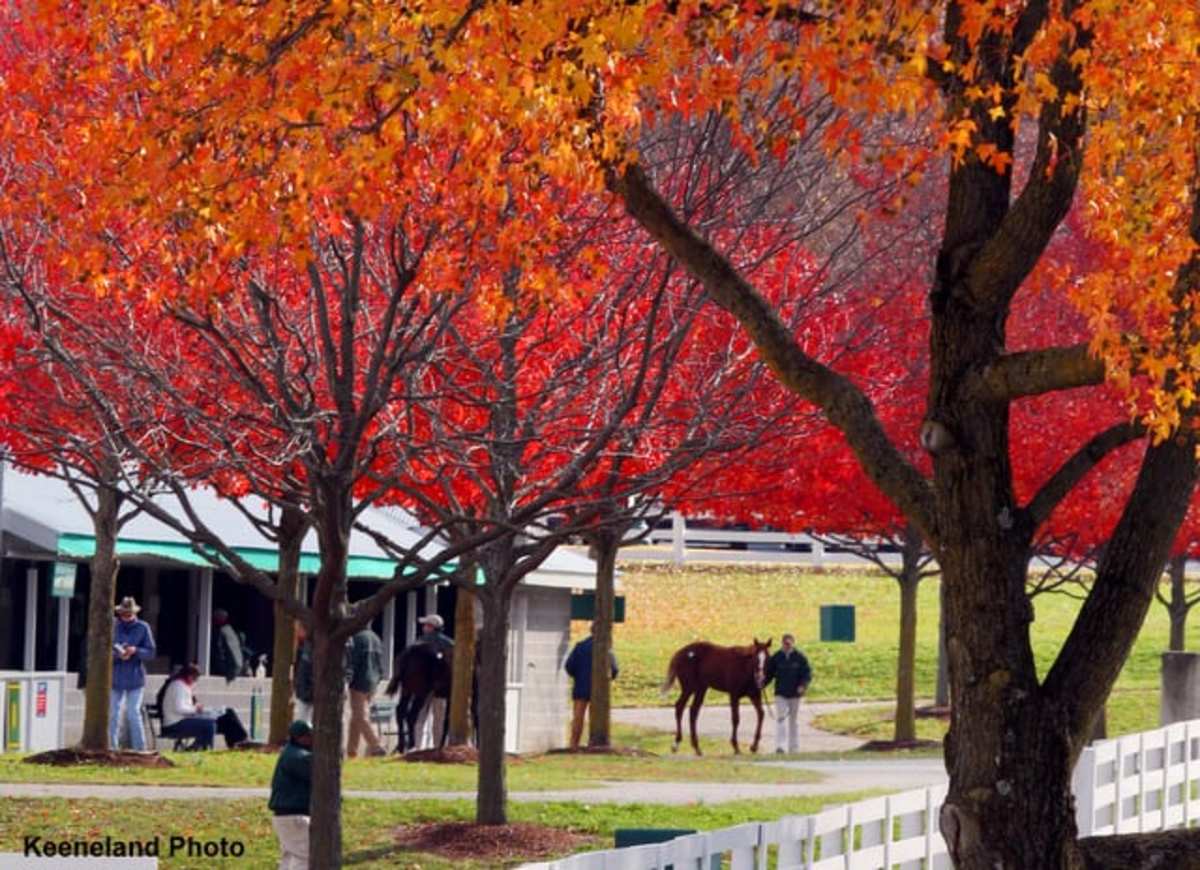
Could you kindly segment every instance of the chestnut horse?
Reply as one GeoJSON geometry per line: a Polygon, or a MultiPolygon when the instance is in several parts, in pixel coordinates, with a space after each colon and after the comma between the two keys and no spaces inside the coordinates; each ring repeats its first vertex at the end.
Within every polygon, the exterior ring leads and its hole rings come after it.
{"type": "Polygon", "coordinates": [[[697,755],[701,754],[696,732],[696,721],[708,689],[712,688],[730,694],[732,725],[731,743],[736,754],[740,752],[737,739],[740,700],[744,695],[753,703],[757,714],[757,724],[750,752],[757,752],[763,723],[762,690],[766,683],[766,667],[772,640],[760,643],[755,637],[751,645],[732,647],[719,646],[705,641],[691,643],[676,652],[671,659],[661,692],[665,695],[675,681],[679,681],[681,693],[675,704],[676,733],[673,751],[677,751],[682,740],[681,717],[689,698],[694,695],[690,711],[690,726],[691,742],[697,755]]]}

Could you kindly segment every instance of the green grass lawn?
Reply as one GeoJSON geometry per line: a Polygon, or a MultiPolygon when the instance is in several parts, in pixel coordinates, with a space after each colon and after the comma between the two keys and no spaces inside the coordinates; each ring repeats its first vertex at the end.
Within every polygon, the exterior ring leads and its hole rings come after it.
{"type": "MultiPolygon", "coordinates": [[[[203,840],[241,840],[246,854],[239,859],[185,858],[159,858],[163,870],[211,870],[215,868],[272,868],[278,860],[278,847],[263,800],[189,801],[9,799],[0,802],[0,852],[21,850],[24,836],[40,835],[57,839],[96,839],[105,837],[146,840],[159,835],[164,851],[171,835],[203,840]]],[[[824,806],[861,800],[868,794],[851,794],[677,806],[552,803],[511,804],[510,821],[531,822],[591,835],[594,839],[581,847],[586,850],[611,847],[613,830],[624,827],[675,827],[710,830],[750,821],[766,821],[786,815],[812,813],[824,806]]],[[[395,847],[392,831],[401,824],[434,821],[471,821],[474,813],[473,801],[387,801],[347,799],[343,806],[344,866],[368,870],[399,867],[426,870],[495,868],[495,863],[452,861],[395,847]]]]}
{"type": "MultiPolygon", "coordinates": [[[[1118,689],[1110,697],[1106,708],[1108,736],[1115,736],[1159,728],[1159,691],[1155,689],[1118,689]]],[[[893,736],[894,707],[887,704],[865,704],[861,706],[816,717],[815,724],[820,729],[867,740],[890,740],[893,736]]],[[[918,739],[943,740],[949,725],[948,721],[934,718],[917,718],[917,735],[918,739]]]]}
{"type": "MultiPolygon", "coordinates": [[[[725,741],[714,741],[712,756],[698,759],[689,754],[671,755],[668,737],[663,732],[617,726],[613,736],[618,745],[665,753],[662,757],[579,754],[552,754],[514,759],[508,766],[508,789],[518,791],[583,788],[605,781],[654,781],[779,783],[819,781],[820,775],[806,771],[772,768],[733,758],[725,741]]],[[[82,782],[124,784],[269,787],[276,756],[262,753],[214,751],[202,753],[165,753],[177,766],[173,768],[118,768],[91,766],[59,767],[26,764],[16,755],[0,755],[0,782],[82,782]]],[[[476,788],[476,766],[404,762],[391,758],[358,758],[344,762],[343,783],[345,789],[403,791],[468,791],[476,788]]]]}
{"type": "MultiPolygon", "coordinates": [[[[684,569],[626,563],[621,569],[621,581],[626,598],[627,622],[615,626],[615,646],[622,672],[613,687],[616,706],[651,706],[672,703],[676,694],[661,698],[659,691],[671,653],[691,641],[705,639],[722,644],[746,644],[754,637],[773,638],[777,647],[781,633],[792,632],[812,664],[815,677],[808,696],[810,700],[893,698],[898,637],[899,590],[895,581],[878,574],[835,572],[820,574],[794,567],[731,565],[690,566],[684,569]],[[834,603],[855,605],[857,636],[855,643],[820,643],[819,638],[819,606],[834,603]]],[[[1157,722],[1160,660],[1167,643],[1168,623],[1165,608],[1155,603],[1116,685],[1117,693],[1131,692],[1128,712],[1120,701],[1110,717],[1118,723],[1157,722]]],[[[1081,602],[1067,596],[1047,594],[1034,599],[1033,645],[1039,670],[1045,673],[1066,636],[1081,602]]],[[[932,697],[935,688],[938,599],[937,578],[924,581],[920,588],[916,679],[917,697],[932,697]]],[[[1200,619],[1189,624],[1188,648],[1200,647],[1200,619]]],[[[587,626],[577,622],[577,633],[587,626]]]]}

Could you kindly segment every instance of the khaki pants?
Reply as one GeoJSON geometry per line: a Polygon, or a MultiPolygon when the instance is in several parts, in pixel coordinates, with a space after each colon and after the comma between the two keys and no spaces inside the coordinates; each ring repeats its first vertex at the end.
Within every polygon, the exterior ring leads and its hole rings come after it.
{"type": "Polygon", "coordinates": [[[777,750],[785,750],[789,753],[798,753],[798,710],[800,702],[800,697],[781,697],[777,695],[774,699],[776,726],[776,744],[777,750]]]}
{"type": "Polygon", "coordinates": [[[281,854],[278,870],[309,870],[309,839],[310,817],[297,815],[273,816],[272,824],[280,844],[281,854]]]}
{"type": "Polygon", "coordinates": [[[347,757],[356,757],[360,736],[364,739],[369,752],[380,753],[382,749],[379,739],[370,721],[369,710],[371,694],[351,689],[349,693],[350,701],[350,721],[348,733],[347,752],[347,757]]]}
{"type": "Polygon", "coordinates": [[[582,734],[585,715],[591,701],[583,699],[573,699],[573,715],[571,727],[570,748],[575,749],[579,748],[582,734]]]}
{"type": "Polygon", "coordinates": [[[416,749],[431,748],[440,748],[445,730],[447,699],[440,698],[430,695],[430,696],[418,717],[416,725],[416,749]],[[423,743],[427,725],[431,732],[430,738],[432,742],[431,747],[426,747],[423,743]]]}

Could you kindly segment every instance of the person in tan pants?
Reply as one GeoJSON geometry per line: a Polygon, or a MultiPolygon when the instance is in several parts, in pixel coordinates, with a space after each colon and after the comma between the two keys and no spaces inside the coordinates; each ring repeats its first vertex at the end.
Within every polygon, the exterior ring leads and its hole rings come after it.
{"type": "Polygon", "coordinates": [[[369,755],[378,756],[386,754],[370,721],[369,712],[370,701],[383,675],[383,643],[377,635],[367,627],[352,636],[350,653],[350,681],[349,685],[350,717],[347,744],[347,756],[352,758],[357,755],[360,738],[365,741],[369,755]]]}
{"type": "MultiPolygon", "coordinates": [[[[573,713],[569,746],[573,750],[578,750],[581,741],[585,715],[589,707],[591,698],[592,638],[590,632],[588,637],[580,641],[571,651],[564,664],[564,669],[573,681],[572,693],[573,713]]],[[[610,649],[610,660],[611,676],[615,679],[619,673],[615,655],[610,649]]]]}

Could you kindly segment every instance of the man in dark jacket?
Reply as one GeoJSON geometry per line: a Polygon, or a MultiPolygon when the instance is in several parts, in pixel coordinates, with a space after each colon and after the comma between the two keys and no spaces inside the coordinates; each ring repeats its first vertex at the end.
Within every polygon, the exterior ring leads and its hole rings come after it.
{"type": "Polygon", "coordinates": [[[765,675],[767,683],[774,679],[775,687],[776,753],[785,753],[785,725],[786,729],[786,752],[791,753],[798,752],[798,711],[800,699],[805,693],[812,678],[811,668],[804,654],[795,648],[793,634],[783,634],[780,648],[768,661],[765,675]]]}
{"type": "Polygon", "coordinates": [[[350,657],[351,669],[349,688],[351,715],[347,743],[347,756],[352,758],[357,755],[360,736],[366,741],[368,755],[381,756],[386,754],[370,721],[369,710],[371,698],[382,678],[384,665],[382,641],[377,634],[367,627],[352,636],[350,657]]]}
{"type": "Polygon", "coordinates": [[[116,618],[114,626],[112,682],[109,727],[109,743],[111,748],[117,748],[120,716],[123,703],[132,748],[142,752],[145,748],[145,738],[141,715],[142,700],[146,675],[144,662],[155,657],[156,648],[149,625],[135,616],[141,609],[132,596],[127,596],[116,606],[116,618]]]}
{"type": "MultiPolygon", "coordinates": [[[[427,702],[419,715],[416,725],[416,732],[420,741],[426,733],[427,725],[430,729],[433,748],[440,747],[443,741],[447,711],[447,700],[431,693],[427,702]]],[[[421,631],[414,643],[429,644],[444,655],[451,655],[454,647],[454,641],[445,631],[445,621],[437,612],[416,619],[421,631]]]]}
{"type": "Polygon", "coordinates": [[[228,684],[245,672],[245,653],[240,637],[230,623],[227,611],[220,609],[215,609],[212,614],[212,623],[216,633],[214,646],[215,672],[224,676],[228,684]]]}
{"type": "Polygon", "coordinates": [[[281,855],[280,870],[308,870],[312,763],[312,729],[308,722],[298,719],[289,726],[289,739],[280,754],[275,767],[268,807],[274,813],[273,826],[280,843],[281,855]]]}
{"type": "MultiPolygon", "coordinates": [[[[573,681],[572,697],[573,701],[573,715],[571,728],[570,749],[578,749],[582,733],[585,714],[590,704],[592,671],[592,653],[593,639],[590,633],[588,637],[577,643],[570,653],[564,665],[564,669],[573,681]]],[[[615,679],[619,672],[615,653],[610,650],[611,676],[615,679]]]]}

